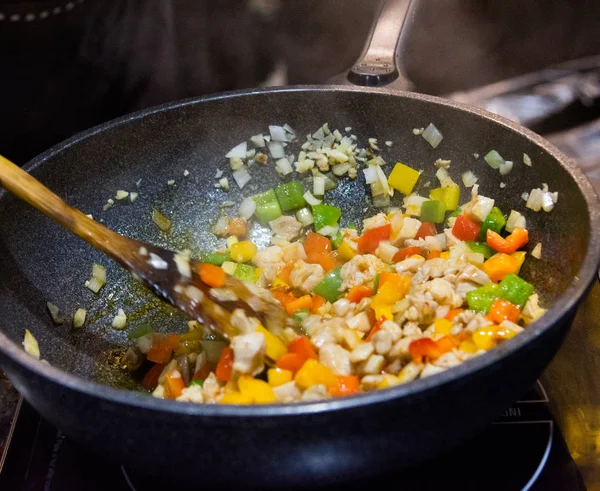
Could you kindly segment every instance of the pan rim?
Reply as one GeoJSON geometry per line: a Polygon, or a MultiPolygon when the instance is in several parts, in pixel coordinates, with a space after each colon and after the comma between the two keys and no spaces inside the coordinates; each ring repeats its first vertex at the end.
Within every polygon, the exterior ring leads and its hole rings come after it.
{"type": "MultiPolygon", "coordinates": [[[[544,332],[550,329],[579,303],[596,277],[596,273],[600,264],[600,202],[591,184],[576,163],[539,135],[509,120],[476,107],[430,95],[384,89],[332,85],[326,86],[307,85],[303,86],[286,86],[232,91],[171,102],[126,115],[86,130],[56,145],[28,162],[23,168],[29,172],[33,171],[53,156],[83,140],[102,132],[153,114],[202,103],[268,93],[307,92],[340,92],[377,94],[418,100],[472,114],[516,132],[546,152],[566,170],[581,191],[589,211],[590,237],[586,253],[574,284],[561,296],[541,319],[535,322],[519,335],[503,343],[489,352],[436,375],[387,389],[364,393],[354,396],[325,401],[244,406],[184,403],[138,395],[129,391],[117,389],[83,378],[61,369],[41,362],[29,355],[0,330],[0,350],[14,362],[42,378],[88,396],[95,397],[114,404],[147,410],[213,418],[232,418],[241,422],[243,418],[286,417],[352,409],[414,396],[424,391],[457,381],[493,364],[523,348],[544,332]]],[[[4,190],[0,190],[0,200],[8,193],[4,190]]]]}

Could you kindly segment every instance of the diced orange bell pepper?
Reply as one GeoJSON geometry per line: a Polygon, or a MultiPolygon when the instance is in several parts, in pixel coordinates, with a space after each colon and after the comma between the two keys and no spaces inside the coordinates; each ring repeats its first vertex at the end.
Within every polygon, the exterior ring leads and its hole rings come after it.
{"type": "Polygon", "coordinates": [[[165,397],[171,399],[175,399],[181,395],[185,385],[180,371],[175,369],[168,372],[165,377],[165,397]]]}
{"type": "Polygon", "coordinates": [[[358,303],[364,298],[369,297],[373,295],[373,290],[365,285],[358,285],[352,288],[351,288],[346,297],[350,302],[354,303],[358,303]]]}
{"type": "Polygon", "coordinates": [[[283,307],[287,307],[288,304],[295,301],[296,297],[286,292],[278,290],[272,291],[272,293],[274,298],[280,302],[283,307]]]}
{"type": "Polygon", "coordinates": [[[278,278],[285,283],[289,285],[290,283],[290,274],[295,265],[295,261],[290,261],[282,268],[281,268],[277,274],[276,278],[278,278]]]}
{"type": "Polygon", "coordinates": [[[455,309],[450,309],[448,313],[446,314],[445,319],[451,321],[458,315],[465,311],[461,308],[453,308],[455,309]]]}
{"type": "Polygon", "coordinates": [[[297,353],[286,353],[277,360],[276,365],[279,368],[290,371],[295,374],[303,365],[307,359],[297,353]]]}
{"type": "Polygon", "coordinates": [[[441,251],[437,250],[431,250],[426,254],[425,259],[427,259],[427,260],[441,257],[441,251]]]}
{"type": "Polygon", "coordinates": [[[409,351],[412,356],[414,361],[419,364],[423,362],[424,359],[431,360],[435,360],[447,352],[452,350],[456,345],[450,336],[445,336],[437,341],[426,337],[418,339],[410,343],[409,347],[409,351]]]}
{"type": "Polygon", "coordinates": [[[305,240],[304,244],[304,248],[307,255],[314,253],[321,254],[329,252],[332,249],[331,242],[328,238],[322,235],[313,232],[309,232],[305,240]]]}
{"type": "Polygon", "coordinates": [[[511,234],[505,238],[490,229],[487,230],[486,235],[487,244],[493,249],[500,253],[511,254],[515,252],[528,243],[528,231],[521,228],[515,228],[511,234]]]}
{"type": "Polygon", "coordinates": [[[313,295],[312,298],[311,313],[316,313],[326,302],[325,298],[322,297],[318,295],[313,295]]]}
{"type": "Polygon", "coordinates": [[[155,363],[145,375],[142,380],[142,385],[146,390],[153,391],[157,387],[158,383],[158,379],[160,376],[166,365],[159,363],[155,363]]]}
{"type": "Polygon", "coordinates": [[[171,334],[157,343],[153,343],[146,356],[147,360],[157,363],[166,364],[171,358],[173,351],[179,347],[179,337],[175,334],[171,334]]]}
{"type": "Polygon", "coordinates": [[[294,353],[299,355],[307,359],[318,359],[317,354],[312,344],[309,339],[305,336],[300,336],[289,343],[287,348],[290,353],[294,353]]]}
{"type": "Polygon", "coordinates": [[[372,253],[376,250],[382,240],[389,240],[391,229],[391,224],[387,224],[368,231],[358,238],[357,244],[359,252],[363,254],[372,253]]]}
{"type": "Polygon", "coordinates": [[[519,268],[519,264],[517,258],[511,256],[505,253],[497,253],[486,261],[484,263],[481,268],[489,277],[494,282],[500,282],[508,273],[516,273],[519,268]]]}
{"type": "Polygon", "coordinates": [[[346,376],[340,375],[336,375],[336,383],[328,388],[329,393],[334,396],[343,396],[358,393],[360,389],[359,378],[353,375],[346,376]]]}
{"type": "Polygon", "coordinates": [[[233,369],[234,357],[234,352],[231,347],[227,346],[222,350],[220,358],[215,371],[215,374],[218,379],[226,382],[231,380],[232,373],[233,369]]]}
{"type": "Polygon", "coordinates": [[[206,284],[211,287],[217,288],[222,287],[225,283],[226,279],[226,275],[222,268],[213,264],[203,263],[198,266],[198,273],[202,282],[206,284]]]}
{"type": "Polygon", "coordinates": [[[331,253],[317,252],[307,253],[307,262],[313,264],[319,264],[327,272],[337,267],[337,263],[335,259],[331,253]]]}
{"type": "Polygon", "coordinates": [[[381,329],[381,325],[387,320],[385,316],[383,316],[375,323],[365,339],[367,342],[371,341],[375,333],[379,331],[381,329]]]}
{"type": "Polygon", "coordinates": [[[233,235],[239,237],[245,237],[247,230],[246,222],[243,218],[237,217],[229,219],[227,230],[229,235],[233,235]]]}
{"type": "Polygon", "coordinates": [[[296,310],[303,309],[310,309],[312,306],[312,299],[310,295],[307,294],[287,303],[285,307],[288,314],[292,315],[296,310]]]}
{"type": "Polygon", "coordinates": [[[515,323],[517,322],[520,316],[520,311],[519,307],[504,299],[497,298],[493,302],[487,315],[488,319],[497,324],[501,324],[505,320],[515,323]]]}
{"type": "Polygon", "coordinates": [[[394,262],[399,262],[413,255],[421,255],[421,248],[417,246],[411,246],[413,247],[408,247],[401,249],[397,252],[395,254],[392,260],[394,262]]]}

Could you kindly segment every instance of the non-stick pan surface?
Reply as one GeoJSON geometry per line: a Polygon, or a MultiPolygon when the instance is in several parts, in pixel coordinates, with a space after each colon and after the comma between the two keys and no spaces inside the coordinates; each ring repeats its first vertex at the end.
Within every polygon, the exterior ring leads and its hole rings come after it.
{"type": "MultiPolygon", "coordinates": [[[[389,167],[398,160],[423,170],[417,190],[423,195],[436,184],[434,161],[439,158],[452,160],[450,171],[456,182],[467,169],[479,176],[480,193],[494,198],[503,211],[526,210],[521,194],[547,183],[551,191],[559,191],[558,206],[550,213],[526,211],[531,246],[543,243],[543,259],[526,261],[523,276],[535,284],[551,311],[520,335],[483,356],[441,374],[395,388],[331,402],[279,406],[235,407],[174,403],[107,387],[96,382],[134,390],[137,385],[119,368],[118,353],[128,344],[127,331],[145,321],[164,332],[185,330],[186,316],[155,301],[115,264],[32,209],[2,191],[0,201],[0,361],[23,395],[48,419],[79,440],[148,471],[187,477],[203,476],[206,483],[235,482],[257,487],[315,483],[350,478],[417,462],[467,437],[495,416],[531,384],[552,357],[567,330],[575,309],[594,277],[600,255],[597,195],[577,167],[541,138],[509,122],[479,110],[427,96],[382,90],[333,87],[305,87],[239,92],[166,105],[108,123],[57,146],[28,164],[26,169],[69,202],[119,232],[160,245],[197,252],[220,244],[209,231],[220,212],[220,205],[270,188],[282,181],[272,165],[251,167],[252,181],[241,193],[232,179],[229,193],[214,187],[218,168],[229,174],[226,151],[250,136],[267,130],[269,124],[289,124],[302,136],[326,123],[341,130],[348,126],[364,145],[368,137],[377,137],[389,167]],[[83,329],[52,325],[45,302],[56,303],[69,318],[78,307],[88,308],[90,320],[83,329]],[[108,267],[108,286],[96,296],[83,286],[95,261],[108,267]],[[490,168],[480,157],[493,148],[516,165],[507,177],[490,168]],[[45,365],[24,354],[19,345],[27,327],[39,341],[45,365]],[[445,135],[437,150],[411,131],[433,122],[445,135]],[[104,213],[102,206],[119,189],[140,191],[136,203],[119,203],[104,213]],[[152,207],[173,218],[174,232],[169,236],[160,233],[150,219],[152,207]],[[109,323],[120,306],[129,313],[130,324],[124,332],[112,329],[109,323]],[[523,152],[531,156],[533,167],[522,164],[523,152]]],[[[361,172],[356,182],[342,178],[326,200],[343,208],[342,225],[357,224],[376,212],[365,197],[366,186],[361,172]]],[[[266,233],[257,227],[251,237],[264,243],[266,233]]],[[[470,193],[461,184],[463,202],[470,193]]]]}

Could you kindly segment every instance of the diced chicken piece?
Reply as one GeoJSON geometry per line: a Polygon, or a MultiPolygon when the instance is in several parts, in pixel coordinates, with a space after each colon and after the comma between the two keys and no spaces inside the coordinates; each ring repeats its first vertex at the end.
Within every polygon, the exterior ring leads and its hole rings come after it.
{"type": "Polygon", "coordinates": [[[413,322],[406,322],[402,328],[402,332],[403,336],[413,336],[420,337],[422,336],[422,332],[417,323],[413,322]]]}
{"type": "Polygon", "coordinates": [[[235,309],[232,313],[230,317],[230,322],[232,326],[238,329],[240,333],[245,334],[255,332],[259,324],[258,320],[253,317],[248,317],[243,309],[235,309]]]}
{"type": "Polygon", "coordinates": [[[282,248],[278,246],[271,246],[257,252],[253,258],[252,261],[256,266],[261,268],[265,268],[270,265],[279,264],[283,265],[285,261],[283,253],[282,248]]]}
{"type": "Polygon", "coordinates": [[[289,382],[273,388],[273,391],[278,402],[284,402],[284,403],[297,401],[301,399],[302,393],[299,389],[294,381],[289,382]]]}
{"type": "Polygon", "coordinates": [[[373,255],[369,254],[355,256],[342,266],[341,273],[342,285],[340,290],[347,290],[353,287],[373,281],[376,275],[386,269],[386,265],[380,259],[373,255]]]}
{"type": "Polygon", "coordinates": [[[352,351],[350,355],[350,361],[354,363],[362,362],[368,359],[374,352],[374,348],[373,343],[369,342],[359,344],[356,348],[355,347],[352,351]]]}
{"type": "Polygon", "coordinates": [[[423,365],[418,365],[412,362],[410,362],[402,368],[402,369],[398,374],[398,380],[402,383],[406,383],[416,379],[419,375],[423,369],[423,365]]]}
{"type": "Polygon", "coordinates": [[[411,359],[412,357],[409,351],[409,347],[410,343],[419,338],[423,337],[422,333],[419,334],[407,336],[401,339],[395,343],[388,355],[391,358],[411,359]]]}
{"type": "Polygon", "coordinates": [[[484,315],[480,314],[475,314],[471,320],[468,323],[465,328],[467,331],[472,332],[477,331],[475,330],[494,324],[487,319],[484,315]]]}
{"type": "Polygon", "coordinates": [[[363,377],[360,382],[361,388],[366,391],[377,389],[379,385],[383,383],[385,379],[383,374],[379,374],[377,375],[367,375],[363,377]]]}
{"type": "Polygon", "coordinates": [[[381,331],[385,331],[390,334],[392,343],[397,342],[402,336],[402,330],[398,324],[391,320],[387,320],[381,324],[380,329],[381,331]]]}
{"type": "Polygon", "coordinates": [[[306,260],[307,256],[305,250],[303,246],[300,242],[294,242],[282,248],[282,251],[285,262],[295,261],[300,260],[306,260]]]}
{"type": "Polygon", "coordinates": [[[323,385],[314,385],[305,390],[302,394],[300,400],[303,401],[314,401],[321,400],[329,398],[329,396],[327,392],[327,388],[323,385]]]}
{"type": "Polygon", "coordinates": [[[536,320],[543,315],[547,311],[539,306],[539,297],[537,293],[530,296],[523,309],[522,314],[525,320],[528,324],[536,320]]]}
{"type": "Polygon", "coordinates": [[[347,349],[351,351],[353,350],[362,343],[363,333],[359,331],[357,331],[350,329],[345,329],[343,332],[343,338],[341,341],[342,346],[347,349]]]}
{"type": "Polygon", "coordinates": [[[467,265],[458,277],[458,281],[469,281],[482,286],[491,283],[491,281],[488,275],[480,269],[472,265],[467,265]]]}
{"type": "Polygon", "coordinates": [[[359,235],[358,236],[358,231],[355,229],[346,228],[342,228],[340,231],[342,235],[344,241],[345,241],[356,250],[357,246],[357,242],[359,235]]]}
{"type": "Polygon", "coordinates": [[[203,387],[203,391],[204,401],[213,403],[217,401],[220,397],[222,390],[216,377],[214,373],[210,372],[204,382],[203,387]]]}
{"type": "Polygon", "coordinates": [[[299,235],[302,229],[302,224],[293,217],[291,216],[283,215],[278,218],[269,222],[269,225],[274,234],[279,237],[283,238],[287,240],[291,240],[299,235]]]}
{"type": "Polygon", "coordinates": [[[203,388],[196,385],[191,386],[183,389],[182,394],[175,400],[183,402],[203,403],[204,399],[203,388]]]}
{"type": "Polygon", "coordinates": [[[382,370],[385,364],[385,358],[381,355],[373,354],[364,362],[360,364],[359,368],[359,372],[366,374],[379,374],[382,370]]]}
{"type": "Polygon", "coordinates": [[[423,378],[437,374],[442,372],[445,371],[445,368],[436,365],[430,364],[426,364],[424,368],[422,370],[420,374],[421,378],[423,378]]]}
{"type": "Polygon", "coordinates": [[[382,213],[378,213],[378,214],[372,217],[363,220],[363,233],[369,230],[377,228],[388,224],[389,222],[386,214],[382,213]]]}
{"type": "Polygon", "coordinates": [[[385,355],[391,350],[392,346],[392,336],[390,332],[386,330],[379,330],[373,335],[372,342],[375,348],[375,352],[380,355],[385,355]]]}
{"type": "Polygon", "coordinates": [[[320,348],[319,355],[319,361],[336,375],[350,375],[351,373],[350,353],[339,345],[335,344],[326,344],[320,348]]]}
{"type": "Polygon", "coordinates": [[[451,368],[460,364],[461,362],[455,353],[451,352],[445,353],[436,360],[435,359],[434,365],[445,369],[451,368]]]}
{"type": "Polygon", "coordinates": [[[431,293],[435,302],[445,305],[449,305],[456,308],[461,306],[463,303],[463,299],[457,294],[452,285],[446,280],[440,278],[436,278],[424,284],[424,291],[431,293]]]}
{"type": "Polygon", "coordinates": [[[414,256],[406,259],[400,262],[395,264],[394,267],[397,273],[401,274],[406,273],[412,273],[412,274],[416,273],[419,268],[425,261],[424,257],[418,256],[414,256]]]}
{"type": "Polygon", "coordinates": [[[341,298],[332,304],[333,308],[334,314],[339,317],[344,317],[350,312],[354,311],[355,304],[351,303],[347,298],[341,298]]]}
{"type": "Polygon", "coordinates": [[[312,264],[306,263],[302,260],[298,260],[290,273],[290,278],[291,286],[305,293],[311,292],[323,279],[325,275],[324,269],[318,264],[312,264]]]}
{"type": "Polygon", "coordinates": [[[234,352],[234,358],[233,369],[238,372],[246,374],[255,375],[259,374],[264,368],[264,358],[266,347],[264,334],[259,332],[235,336],[231,342],[231,346],[234,352]]]}
{"type": "Polygon", "coordinates": [[[371,326],[367,312],[362,311],[346,320],[347,324],[350,329],[365,333],[371,330],[371,326]]]}
{"type": "Polygon", "coordinates": [[[410,217],[405,217],[403,220],[402,225],[398,232],[392,235],[391,242],[394,246],[401,247],[406,239],[414,239],[421,225],[421,221],[410,217]]]}
{"type": "Polygon", "coordinates": [[[461,241],[453,235],[452,230],[453,229],[444,229],[444,234],[446,238],[446,241],[448,248],[452,247],[460,243],[461,241]]]}

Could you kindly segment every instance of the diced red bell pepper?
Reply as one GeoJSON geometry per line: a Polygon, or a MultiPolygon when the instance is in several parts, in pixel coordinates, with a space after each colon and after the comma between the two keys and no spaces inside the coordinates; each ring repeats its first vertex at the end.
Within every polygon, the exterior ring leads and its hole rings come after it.
{"type": "Polygon", "coordinates": [[[382,316],[373,326],[371,330],[365,339],[366,342],[371,341],[375,333],[381,329],[381,325],[387,320],[385,316],[382,316]]]}
{"type": "Polygon", "coordinates": [[[361,254],[374,253],[381,241],[389,239],[391,231],[391,224],[387,224],[368,231],[358,238],[357,245],[358,243],[358,249],[361,254]]]}
{"type": "Polygon", "coordinates": [[[149,391],[153,391],[157,387],[158,383],[158,379],[160,376],[166,365],[167,364],[155,363],[145,375],[142,380],[142,385],[145,389],[149,391]]]}
{"type": "Polygon", "coordinates": [[[207,378],[211,371],[209,366],[208,363],[204,363],[194,374],[192,378],[192,380],[204,380],[207,378]]]}
{"type": "Polygon", "coordinates": [[[234,352],[231,347],[227,346],[222,351],[215,372],[217,379],[221,380],[226,382],[230,380],[232,375],[234,358],[234,352]]]}
{"type": "Polygon", "coordinates": [[[410,343],[409,347],[409,351],[412,356],[415,363],[422,363],[424,358],[428,360],[435,360],[445,353],[452,350],[455,346],[455,344],[450,336],[445,336],[437,341],[426,337],[418,339],[410,343]]]}
{"type": "Polygon", "coordinates": [[[318,359],[316,352],[312,344],[309,339],[305,336],[301,336],[291,341],[288,345],[288,352],[297,354],[307,359],[318,359]]]}
{"type": "Polygon", "coordinates": [[[337,267],[337,263],[335,259],[331,253],[317,252],[312,251],[309,253],[307,253],[307,262],[313,264],[317,264],[321,265],[326,272],[334,269],[337,267]]]}
{"type": "Polygon", "coordinates": [[[352,288],[351,288],[347,295],[348,300],[353,303],[358,303],[364,298],[369,297],[373,295],[373,290],[365,285],[358,285],[352,288]]]}
{"type": "Polygon", "coordinates": [[[417,246],[411,246],[413,247],[408,247],[401,249],[397,252],[395,254],[392,260],[394,262],[399,262],[413,255],[420,254],[421,254],[421,248],[417,246]]]}
{"type": "Polygon", "coordinates": [[[279,368],[292,371],[295,374],[303,365],[307,358],[302,356],[297,353],[286,353],[277,360],[276,365],[279,368]]]}
{"type": "Polygon", "coordinates": [[[168,336],[159,342],[152,345],[146,356],[148,360],[157,363],[166,364],[171,358],[173,351],[179,347],[179,339],[176,333],[168,336]]]}
{"type": "Polygon", "coordinates": [[[460,240],[465,241],[476,241],[476,240],[481,228],[481,226],[476,223],[468,218],[464,215],[458,215],[452,229],[452,234],[460,240]]]}
{"type": "Polygon", "coordinates": [[[328,388],[329,393],[334,396],[343,396],[358,393],[360,389],[359,378],[354,375],[345,376],[341,375],[336,375],[336,383],[328,388]]]}
{"type": "Polygon", "coordinates": [[[304,248],[307,255],[314,253],[323,254],[328,252],[332,250],[331,242],[328,238],[322,235],[313,232],[309,232],[305,240],[304,244],[304,248]]]}
{"type": "Polygon", "coordinates": [[[428,236],[433,236],[437,234],[437,231],[434,223],[428,222],[423,222],[418,230],[417,234],[414,239],[417,239],[424,238],[428,236]]]}

